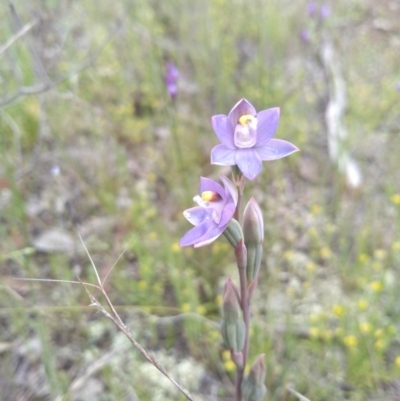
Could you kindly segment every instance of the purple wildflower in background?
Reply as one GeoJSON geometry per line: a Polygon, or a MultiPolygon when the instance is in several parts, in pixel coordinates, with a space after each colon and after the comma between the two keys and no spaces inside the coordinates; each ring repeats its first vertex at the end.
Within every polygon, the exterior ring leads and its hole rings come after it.
{"type": "Polygon", "coordinates": [[[320,16],[322,20],[328,18],[331,12],[330,7],[326,5],[322,5],[320,9],[320,16]]]}
{"type": "Polygon", "coordinates": [[[175,65],[172,61],[168,61],[166,64],[166,71],[164,76],[164,80],[167,88],[168,93],[171,98],[175,98],[178,92],[177,81],[179,77],[179,70],[177,69],[175,65]]]}
{"type": "Polygon", "coordinates": [[[397,84],[397,87],[396,88],[399,93],[400,91],[400,80],[397,84]]]}
{"type": "Polygon", "coordinates": [[[209,178],[200,177],[200,195],[195,196],[193,199],[198,205],[198,206],[185,210],[183,214],[188,221],[195,226],[184,235],[180,241],[179,246],[189,246],[194,245],[195,248],[210,244],[220,236],[225,230],[232,218],[235,212],[238,200],[238,195],[236,187],[230,180],[223,176],[220,177],[224,187],[209,178]]]}
{"type": "Polygon", "coordinates": [[[315,13],[317,9],[317,4],[314,2],[310,2],[309,4],[308,2],[307,8],[307,12],[310,17],[314,16],[315,13]]]}
{"type": "Polygon", "coordinates": [[[254,107],[246,99],[242,99],[233,107],[228,116],[224,115],[217,115],[212,117],[212,125],[215,132],[221,143],[213,148],[211,152],[211,163],[219,165],[228,165],[232,166],[237,165],[245,177],[252,180],[262,171],[262,161],[267,161],[279,159],[299,150],[298,148],[289,142],[278,139],[272,139],[278,126],[280,113],[280,109],[278,107],[261,111],[257,113],[254,107]]]}

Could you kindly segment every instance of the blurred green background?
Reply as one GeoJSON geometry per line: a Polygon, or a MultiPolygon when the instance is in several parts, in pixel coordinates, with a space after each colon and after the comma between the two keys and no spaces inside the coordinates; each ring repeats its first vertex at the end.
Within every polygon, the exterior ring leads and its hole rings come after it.
{"type": "Polygon", "coordinates": [[[302,151],[279,161],[264,163],[263,173],[246,187],[246,199],[253,195],[264,211],[266,240],[259,287],[254,301],[250,360],[260,353],[266,353],[268,401],[296,400],[286,387],[291,386],[313,401],[350,400],[398,400],[400,396],[400,301],[399,297],[400,225],[400,90],[396,89],[400,78],[400,3],[395,0],[343,0],[315,4],[314,12],[307,1],[261,0],[102,0],[14,0],[0,3],[0,400],[184,400],[154,368],[147,364],[108,320],[95,311],[81,285],[18,281],[13,277],[95,282],[95,275],[78,237],[80,233],[102,277],[126,249],[107,281],[107,292],[131,331],[198,400],[232,400],[234,367],[222,345],[217,327],[223,282],[228,275],[237,281],[233,252],[224,237],[204,249],[180,249],[178,239],[190,228],[181,211],[192,206],[200,175],[217,179],[221,173],[229,174],[229,169],[209,165],[209,152],[218,142],[209,122],[212,115],[226,114],[238,100],[245,96],[258,110],[281,106],[281,122],[275,137],[291,141],[302,151]],[[167,61],[173,61],[180,72],[177,97],[170,100],[163,78],[167,61]],[[330,15],[321,15],[321,6],[330,8],[330,15]]]}

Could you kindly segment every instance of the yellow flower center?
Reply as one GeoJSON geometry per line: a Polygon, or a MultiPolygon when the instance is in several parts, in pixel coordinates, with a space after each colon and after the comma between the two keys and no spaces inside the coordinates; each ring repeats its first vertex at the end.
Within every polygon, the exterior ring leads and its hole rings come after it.
{"type": "Polygon", "coordinates": [[[218,193],[211,191],[204,191],[201,195],[202,200],[206,202],[213,202],[218,201],[222,198],[221,197],[218,193]]]}
{"type": "Polygon", "coordinates": [[[239,119],[239,123],[243,126],[249,125],[255,121],[256,119],[251,115],[242,115],[239,119]]]}

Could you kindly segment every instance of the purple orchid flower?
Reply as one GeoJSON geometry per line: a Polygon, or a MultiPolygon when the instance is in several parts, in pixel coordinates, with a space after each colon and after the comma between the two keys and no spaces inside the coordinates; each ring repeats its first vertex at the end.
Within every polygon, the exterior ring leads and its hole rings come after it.
{"type": "Polygon", "coordinates": [[[202,177],[200,179],[200,195],[195,196],[193,200],[198,203],[198,206],[185,210],[183,214],[188,221],[195,226],[184,235],[180,241],[179,246],[189,246],[193,245],[196,248],[209,244],[218,238],[224,232],[235,212],[238,200],[238,194],[235,186],[226,176],[221,176],[223,187],[216,182],[210,179],[202,177]]]}
{"type": "Polygon", "coordinates": [[[177,81],[179,77],[179,71],[176,67],[174,63],[172,61],[168,61],[166,64],[166,71],[164,77],[164,81],[166,85],[168,93],[171,98],[175,98],[178,92],[177,81]]]}
{"type": "Polygon", "coordinates": [[[213,148],[211,152],[211,163],[218,165],[228,165],[232,166],[237,165],[245,177],[252,180],[262,171],[262,161],[267,161],[279,159],[299,150],[298,148],[289,142],[278,139],[272,139],[278,126],[280,113],[280,109],[278,107],[264,110],[257,113],[252,104],[245,99],[241,99],[233,108],[228,115],[217,115],[212,117],[212,125],[215,132],[221,143],[213,148]]]}
{"type": "Polygon", "coordinates": [[[325,5],[322,5],[320,9],[320,16],[322,20],[323,20],[327,19],[330,15],[331,14],[331,10],[329,6],[325,5]]]}

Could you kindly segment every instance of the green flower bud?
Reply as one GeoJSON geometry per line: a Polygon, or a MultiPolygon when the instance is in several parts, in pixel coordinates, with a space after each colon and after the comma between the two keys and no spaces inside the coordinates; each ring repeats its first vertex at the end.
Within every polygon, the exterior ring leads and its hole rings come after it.
{"type": "Polygon", "coordinates": [[[245,326],[244,322],[241,318],[235,322],[230,322],[224,319],[223,318],[221,325],[221,333],[225,344],[227,348],[232,349],[236,352],[240,352],[243,349],[245,341],[245,326]]]}
{"type": "Polygon", "coordinates": [[[229,277],[225,283],[224,290],[222,308],[222,314],[221,333],[227,347],[237,352],[241,351],[243,348],[245,340],[245,325],[241,315],[242,315],[238,291],[231,279],[229,277]]]}
{"type": "Polygon", "coordinates": [[[241,317],[241,308],[239,298],[238,291],[233,282],[229,277],[226,281],[223,292],[222,313],[223,319],[231,323],[238,321],[241,317]]]}
{"type": "Polygon", "coordinates": [[[262,401],[267,391],[266,387],[264,383],[266,371],[264,360],[264,354],[261,354],[255,361],[252,366],[248,375],[244,379],[242,383],[242,393],[244,401],[262,401]]]}
{"type": "Polygon", "coordinates": [[[254,198],[251,198],[245,208],[243,218],[243,230],[246,248],[250,245],[254,246],[259,244],[263,242],[264,238],[264,225],[263,220],[262,213],[257,203],[254,198]]]}
{"type": "Polygon", "coordinates": [[[261,211],[256,201],[252,197],[244,209],[243,224],[244,241],[247,249],[247,279],[249,283],[254,280],[254,279],[258,274],[262,256],[262,243],[264,239],[264,225],[261,211]]]}
{"type": "Polygon", "coordinates": [[[234,248],[238,245],[239,241],[243,239],[243,234],[242,229],[238,221],[232,218],[229,223],[223,234],[234,248]]]}

